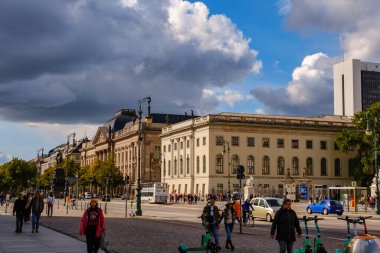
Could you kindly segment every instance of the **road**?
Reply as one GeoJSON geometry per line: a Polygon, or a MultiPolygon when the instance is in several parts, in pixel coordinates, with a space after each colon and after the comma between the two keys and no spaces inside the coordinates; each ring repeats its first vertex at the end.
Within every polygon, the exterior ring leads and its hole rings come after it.
{"type": "MultiPolygon", "coordinates": [[[[170,204],[164,205],[143,203],[142,208],[143,216],[147,218],[160,220],[174,223],[189,222],[200,223],[198,218],[202,211],[204,203],[196,205],[180,204],[170,204]]],[[[317,215],[325,220],[319,221],[321,236],[344,241],[347,231],[346,221],[338,220],[337,217],[345,217],[345,215],[352,215],[346,213],[342,216],[338,216],[334,214],[325,215],[317,214],[317,215]]],[[[125,201],[114,199],[110,202],[109,201],[107,208],[110,215],[120,217],[125,217],[125,201]]],[[[243,233],[269,233],[271,223],[264,220],[260,220],[256,219],[254,228],[243,226],[243,233]]],[[[369,233],[380,237],[380,219],[368,219],[367,224],[369,233]]],[[[306,204],[300,204],[298,203],[293,205],[293,208],[297,213],[299,217],[316,215],[308,215],[305,210],[306,204]]],[[[315,235],[315,224],[309,222],[308,225],[310,235],[315,235]]],[[[364,233],[364,229],[363,225],[358,225],[358,233],[364,233]]],[[[128,210],[135,210],[135,206],[131,206],[129,202],[128,206],[128,210]]],[[[224,207],[224,203],[220,202],[216,202],[218,207],[224,207]]],[[[373,213],[359,213],[363,216],[368,216],[373,213]]],[[[301,225],[304,234],[305,231],[303,223],[301,225]]],[[[104,202],[102,204],[104,208],[104,202]]]]}

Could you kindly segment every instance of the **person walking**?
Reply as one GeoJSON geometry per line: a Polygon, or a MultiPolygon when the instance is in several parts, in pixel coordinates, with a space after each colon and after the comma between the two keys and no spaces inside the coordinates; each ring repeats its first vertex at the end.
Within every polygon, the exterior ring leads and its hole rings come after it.
{"type": "Polygon", "coordinates": [[[24,223],[29,224],[30,224],[31,208],[30,201],[31,203],[31,197],[30,193],[26,193],[28,194],[24,195],[24,201],[26,205],[24,215],[24,223]]]}
{"type": "Polygon", "coordinates": [[[280,253],[286,253],[284,252],[292,253],[293,245],[296,239],[295,232],[296,230],[299,238],[302,234],[299,221],[295,211],[291,209],[291,200],[285,199],[280,209],[276,213],[272,225],[270,235],[271,239],[274,239],[274,235],[277,228],[276,240],[278,240],[280,248],[280,253]]]}
{"type": "Polygon", "coordinates": [[[47,215],[48,217],[52,217],[53,212],[53,208],[55,201],[55,197],[54,197],[52,192],[50,192],[49,196],[47,198],[47,204],[48,208],[47,212],[48,210],[47,215]]]}
{"type": "Polygon", "coordinates": [[[16,216],[16,233],[22,233],[23,220],[24,216],[25,209],[26,205],[26,202],[24,201],[22,193],[19,193],[18,195],[18,199],[14,202],[13,209],[13,216],[16,216]]]}
{"type": "Polygon", "coordinates": [[[34,195],[34,196],[30,203],[31,207],[32,215],[32,233],[37,232],[35,233],[39,233],[38,229],[39,227],[39,222],[42,211],[43,213],[44,207],[44,202],[42,197],[40,193],[38,192],[37,191],[34,195]]]}
{"type": "Polygon", "coordinates": [[[216,197],[215,195],[212,195],[208,203],[204,208],[202,214],[205,217],[206,221],[206,225],[211,234],[214,236],[215,244],[220,248],[219,244],[218,231],[218,223],[220,219],[220,215],[218,207],[215,205],[216,197]]]}
{"type": "Polygon", "coordinates": [[[234,226],[235,220],[238,220],[237,215],[233,207],[233,202],[229,200],[228,200],[226,204],[219,222],[220,223],[224,220],[225,229],[227,236],[227,238],[225,248],[227,249],[231,249],[231,251],[234,251],[235,248],[232,243],[232,234],[234,226]]]}
{"type": "Polygon", "coordinates": [[[100,246],[100,242],[101,234],[106,232],[105,225],[105,221],[104,217],[103,212],[98,206],[98,200],[93,198],[90,202],[90,208],[86,209],[82,217],[80,225],[80,229],[79,234],[81,235],[85,234],[86,236],[87,249],[87,253],[97,253],[100,246]]]}

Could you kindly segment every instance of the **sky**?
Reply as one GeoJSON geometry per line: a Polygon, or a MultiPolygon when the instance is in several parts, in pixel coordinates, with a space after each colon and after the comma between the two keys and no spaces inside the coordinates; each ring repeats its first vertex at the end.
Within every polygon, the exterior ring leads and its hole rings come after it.
{"type": "Polygon", "coordinates": [[[93,138],[97,128],[112,117],[116,111],[122,108],[137,109],[139,99],[150,95],[152,99],[152,112],[184,114],[193,110],[198,115],[227,112],[280,115],[309,116],[324,114],[333,114],[333,93],[332,66],[344,59],[353,58],[371,62],[380,62],[380,35],[377,28],[380,24],[380,6],[376,0],[318,0],[212,0],[198,1],[166,0],[27,0],[21,1],[1,0],[0,8],[0,164],[16,157],[27,160],[34,158],[41,147],[45,152],[67,141],[66,136],[75,131],[77,140],[84,137],[93,138]]]}

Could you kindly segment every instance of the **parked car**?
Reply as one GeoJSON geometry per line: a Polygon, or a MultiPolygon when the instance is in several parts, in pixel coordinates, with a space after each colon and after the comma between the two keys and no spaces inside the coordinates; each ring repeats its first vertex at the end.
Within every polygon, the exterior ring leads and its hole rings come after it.
{"type": "Polygon", "coordinates": [[[323,215],[327,215],[330,213],[335,213],[339,215],[342,215],[344,211],[342,204],[337,200],[323,199],[317,202],[318,203],[309,204],[306,208],[307,213],[311,214],[314,213],[322,213],[323,215]]]}
{"type": "Polygon", "coordinates": [[[252,213],[255,218],[263,218],[270,222],[271,221],[273,220],[275,214],[281,207],[283,200],[278,198],[272,198],[267,197],[263,198],[253,198],[251,202],[254,208],[254,210],[252,213]]]}
{"type": "Polygon", "coordinates": [[[111,198],[111,196],[109,195],[103,195],[101,199],[101,201],[105,201],[110,202],[111,198]]]}
{"type": "Polygon", "coordinates": [[[125,200],[127,197],[129,201],[130,197],[128,194],[123,194],[121,198],[123,200],[125,200]]]}
{"type": "Polygon", "coordinates": [[[85,199],[91,199],[93,195],[91,194],[93,193],[87,192],[85,194],[85,199]]]}

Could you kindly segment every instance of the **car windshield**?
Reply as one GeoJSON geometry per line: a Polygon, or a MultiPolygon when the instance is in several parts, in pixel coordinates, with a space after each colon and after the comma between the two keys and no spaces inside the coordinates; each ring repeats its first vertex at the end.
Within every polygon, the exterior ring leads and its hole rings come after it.
{"type": "Polygon", "coordinates": [[[282,200],[278,199],[268,199],[266,200],[269,206],[274,207],[281,206],[282,204],[282,200]]]}

